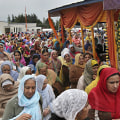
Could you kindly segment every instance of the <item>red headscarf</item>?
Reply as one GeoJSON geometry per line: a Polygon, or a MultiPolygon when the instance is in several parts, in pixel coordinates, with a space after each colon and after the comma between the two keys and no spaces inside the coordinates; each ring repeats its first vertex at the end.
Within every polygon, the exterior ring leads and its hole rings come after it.
{"type": "Polygon", "coordinates": [[[108,91],[106,83],[107,82],[107,78],[116,73],[119,73],[119,71],[118,71],[114,68],[105,68],[101,71],[100,75],[100,79],[96,87],[92,89],[88,96],[89,104],[91,105],[92,109],[93,109],[106,112],[111,112],[112,118],[116,119],[119,118],[120,118],[120,84],[118,90],[115,94],[114,94],[108,91]]]}

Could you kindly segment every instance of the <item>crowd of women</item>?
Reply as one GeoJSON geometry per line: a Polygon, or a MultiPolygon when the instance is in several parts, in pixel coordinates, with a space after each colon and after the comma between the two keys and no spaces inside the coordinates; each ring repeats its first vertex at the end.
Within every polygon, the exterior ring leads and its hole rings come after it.
{"type": "Polygon", "coordinates": [[[72,44],[70,44],[69,37],[62,45],[62,42],[57,40],[52,33],[44,32],[45,33],[33,34],[29,34],[25,33],[1,35],[0,38],[0,117],[3,120],[120,120],[120,108],[119,104],[120,96],[120,74],[118,70],[108,65],[104,62],[93,59],[92,52],[89,46],[91,46],[90,40],[90,36],[86,36],[86,42],[85,47],[86,51],[84,54],[81,50],[81,42],[75,32],[73,39],[72,44]]]}

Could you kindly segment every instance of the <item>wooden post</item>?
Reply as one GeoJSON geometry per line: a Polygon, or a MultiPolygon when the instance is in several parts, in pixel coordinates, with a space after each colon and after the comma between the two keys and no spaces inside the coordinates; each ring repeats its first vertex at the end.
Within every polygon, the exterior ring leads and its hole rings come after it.
{"type": "Polygon", "coordinates": [[[94,59],[96,59],[96,55],[95,46],[94,33],[93,27],[91,27],[92,37],[92,43],[93,55],[94,59]]]}
{"type": "Polygon", "coordinates": [[[84,42],[84,38],[83,27],[81,25],[81,31],[82,39],[82,43],[83,53],[85,53],[84,42]]]}

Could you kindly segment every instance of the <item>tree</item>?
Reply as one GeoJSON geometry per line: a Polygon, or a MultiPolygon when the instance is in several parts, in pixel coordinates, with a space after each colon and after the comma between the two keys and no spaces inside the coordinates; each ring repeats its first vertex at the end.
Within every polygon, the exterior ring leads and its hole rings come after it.
{"type": "Polygon", "coordinates": [[[12,21],[10,22],[15,22],[15,19],[13,13],[12,15],[12,21]]]}
{"type": "Polygon", "coordinates": [[[56,30],[59,29],[60,25],[60,20],[56,20],[55,27],[56,30]]]}
{"type": "MultiPolygon", "coordinates": [[[[38,18],[36,15],[37,14],[32,13],[34,14],[28,15],[30,14],[26,15],[27,19],[27,23],[37,23],[37,27],[47,28],[51,28],[50,27],[49,23],[48,18],[43,18],[43,22],[39,19],[38,18]]],[[[19,23],[25,23],[25,15],[21,14],[17,15],[19,16],[14,16],[12,13],[12,18],[11,20],[9,14],[8,16],[8,20],[9,24],[10,22],[19,23]]],[[[56,30],[58,29],[59,24],[59,20],[56,21],[56,23],[52,20],[56,30]]]]}
{"type": "Polygon", "coordinates": [[[11,19],[9,15],[8,16],[7,20],[8,22],[9,24],[11,21],[11,19]]]}

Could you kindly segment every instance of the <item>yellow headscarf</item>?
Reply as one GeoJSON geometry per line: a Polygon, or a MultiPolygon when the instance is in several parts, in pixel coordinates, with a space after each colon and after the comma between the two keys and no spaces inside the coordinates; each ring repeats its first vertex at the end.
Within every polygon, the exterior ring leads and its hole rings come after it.
{"type": "Polygon", "coordinates": [[[94,65],[98,65],[98,62],[97,61],[93,59],[91,62],[92,68],[94,65]]]}
{"type": "Polygon", "coordinates": [[[100,76],[99,75],[101,70],[108,67],[111,67],[107,65],[103,65],[99,67],[97,72],[97,76],[95,80],[90,83],[85,89],[85,90],[87,93],[88,95],[89,93],[92,89],[92,88],[96,87],[98,82],[100,78],[99,79],[100,76]]]}
{"type": "Polygon", "coordinates": [[[82,53],[79,53],[75,55],[75,65],[81,67],[81,68],[85,68],[85,63],[82,64],[84,65],[80,65],[78,61],[79,61],[79,57],[84,55],[80,54],[82,53]]]}

